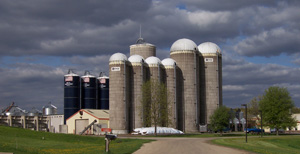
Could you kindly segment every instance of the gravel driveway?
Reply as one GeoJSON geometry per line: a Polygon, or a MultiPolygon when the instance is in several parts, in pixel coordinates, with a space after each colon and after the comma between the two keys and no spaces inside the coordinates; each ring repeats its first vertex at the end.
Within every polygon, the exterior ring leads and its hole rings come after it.
{"type": "Polygon", "coordinates": [[[250,152],[243,151],[216,145],[209,143],[210,139],[211,140],[216,138],[169,138],[165,137],[161,138],[147,138],[149,137],[143,139],[152,139],[157,140],[150,143],[147,143],[142,146],[141,149],[137,150],[134,154],[250,154],[250,152]]]}

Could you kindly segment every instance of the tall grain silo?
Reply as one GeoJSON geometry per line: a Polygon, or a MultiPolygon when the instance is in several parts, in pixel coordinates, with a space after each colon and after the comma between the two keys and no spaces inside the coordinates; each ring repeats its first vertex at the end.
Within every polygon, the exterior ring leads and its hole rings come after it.
{"type": "Polygon", "coordinates": [[[69,70],[68,74],[64,76],[64,124],[68,118],[75,113],[80,110],[80,77],[71,70],[69,70]]]}
{"type": "Polygon", "coordinates": [[[120,53],[115,53],[110,57],[109,62],[109,75],[110,79],[109,86],[109,112],[110,126],[115,134],[127,134],[130,129],[131,132],[130,123],[129,118],[130,106],[130,89],[131,91],[130,84],[130,71],[131,73],[130,67],[128,63],[127,58],[124,54],[120,53]]]}
{"type": "Polygon", "coordinates": [[[156,80],[160,82],[162,82],[164,78],[162,70],[162,67],[160,59],[156,57],[152,56],[150,57],[148,57],[145,61],[147,64],[149,68],[150,79],[156,80]]]}
{"type": "Polygon", "coordinates": [[[108,110],[109,108],[109,77],[106,76],[101,73],[100,77],[97,78],[97,98],[98,96],[97,101],[98,99],[97,109],[99,109],[108,110]]]}
{"type": "Polygon", "coordinates": [[[144,59],[148,59],[147,58],[152,56],[156,56],[156,49],[155,45],[148,43],[147,44],[143,38],[139,38],[136,43],[137,44],[130,45],[130,56],[135,55],[139,55],[143,57],[144,59]]]}
{"type": "Polygon", "coordinates": [[[144,61],[143,57],[139,55],[133,55],[128,58],[128,59],[131,64],[132,68],[131,79],[131,85],[132,89],[131,94],[131,99],[132,105],[131,103],[132,108],[131,113],[132,128],[139,128],[143,127],[143,110],[141,101],[142,97],[142,86],[143,84],[146,80],[146,73],[144,61]]]}
{"type": "Polygon", "coordinates": [[[182,121],[183,126],[178,127],[182,127],[184,132],[198,132],[200,116],[199,93],[199,61],[197,45],[191,40],[185,38],[177,40],[172,44],[170,51],[170,57],[175,60],[182,73],[182,84],[183,88],[182,93],[182,111],[181,111],[183,115],[181,115],[182,121]]]}
{"type": "Polygon", "coordinates": [[[81,108],[84,109],[96,109],[96,77],[92,75],[91,75],[89,71],[86,71],[84,76],[81,77],[81,108]]]}
{"type": "Polygon", "coordinates": [[[177,112],[178,106],[178,98],[177,100],[178,93],[177,95],[178,91],[177,85],[178,87],[177,78],[177,68],[176,63],[173,59],[169,58],[167,58],[161,61],[165,69],[166,77],[166,84],[168,92],[168,97],[169,107],[171,110],[170,117],[171,123],[170,121],[170,126],[174,128],[178,128],[178,110],[177,112]]]}
{"type": "Polygon", "coordinates": [[[201,89],[204,89],[205,92],[200,95],[205,95],[205,99],[201,100],[201,104],[205,109],[205,118],[203,122],[207,124],[211,123],[209,118],[214,112],[218,107],[222,105],[222,57],[221,50],[217,44],[210,42],[206,42],[199,45],[198,49],[200,53],[200,58],[203,62],[199,62],[203,64],[200,68],[204,70],[201,75],[201,89]]]}

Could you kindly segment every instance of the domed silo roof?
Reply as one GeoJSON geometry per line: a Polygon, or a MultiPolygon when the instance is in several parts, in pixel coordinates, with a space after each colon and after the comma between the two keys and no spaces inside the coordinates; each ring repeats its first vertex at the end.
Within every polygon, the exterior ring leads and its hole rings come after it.
{"type": "Polygon", "coordinates": [[[144,61],[149,65],[160,65],[161,63],[160,59],[156,57],[152,56],[150,57],[149,57],[144,61]]]}
{"type": "Polygon", "coordinates": [[[200,53],[205,53],[203,54],[208,53],[219,54],[221,53],[221,49],[220,48],[217,44],[210,42],[203,42],[205,43],[201,43],[198,47],[198,49],[200,53]]]}
{"type": "Polygon", "coordinates": [[[116,53],[112,55],[109,60],[110,62],[115,61],[122,61],[126,60],[127,62],[127,56],[121,53],[116,53]]]}
{"type": "Polygon", "coordinates": [[[132,63],[140,63],[144,61],[143,57],[139,55],[133,55],[129,57],[128,60],[132,63]]]}
{"type": "Polygon", "coordinates": [[[189,39],[183,38],[184,39],[180,39],[174,42],[171,47],[170,51],[172,52],[173,51],[181,51],[192,50],[194,50],[192,51],[197,50],[197,46],[195,42],[189,39]]]}
{"type": "Polygon", "coordinates": [[[176,61],[171,58],[167,58],[163,60],[162,59],[162,64],[165,66],[175,66],[176,65],[176,61]]]}

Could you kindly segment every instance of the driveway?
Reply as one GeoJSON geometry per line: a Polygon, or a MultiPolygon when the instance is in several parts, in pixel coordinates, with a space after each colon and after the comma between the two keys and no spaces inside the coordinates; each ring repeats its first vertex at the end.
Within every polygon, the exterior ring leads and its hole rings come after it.
{"type": "Polygon", "coordinates": [[[152,139],[157,140],[150,143],[146,143],[140,149],[133,153],[136,154],[186,154],[184,153],[191,154],[242,154],[250,154],[250,152],[243,151],[216,145],[209,143],[210,139],[211,140],[216,138],[166,138],[168,137],[160,138],[148,138],[148,137],[144,139],[152,139]]]}

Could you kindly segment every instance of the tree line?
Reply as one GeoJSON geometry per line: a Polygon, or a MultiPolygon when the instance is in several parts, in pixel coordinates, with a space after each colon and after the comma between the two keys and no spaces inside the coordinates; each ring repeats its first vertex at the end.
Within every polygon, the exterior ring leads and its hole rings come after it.
{"type": "MultiPolygon", "coordinates": [[[[279,129],[284,129],[294,127],[296,126],[297,122],[292,116],[292,113],[299,113],[300,109],[295,107],[294,103],[287,89],[280,87],[276,86],[272,86],[265,90],[262,96],[255,97],[247,104],[248,108],[248,113],[255,116],[260,122],[260,118],[263,117],[263,122],[264,126],[268,126],[268,127],[276,129],[277,136],[279,129]]],[[[211,123],[210,128],[214,131],[219,131],[222,135],[222,130],[228,127],[229,121],[234,116],[230,113],[230,109],[224,106],[222,106],[215,110],[214,114],[210,117],[211,123]]]]}

